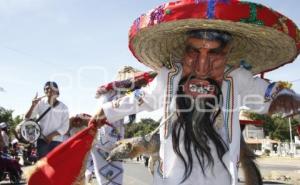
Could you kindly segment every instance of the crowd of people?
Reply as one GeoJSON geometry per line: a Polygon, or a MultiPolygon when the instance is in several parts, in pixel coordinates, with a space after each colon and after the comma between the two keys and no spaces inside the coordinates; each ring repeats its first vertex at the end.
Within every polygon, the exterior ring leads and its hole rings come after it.
{"type": "Polygon", "coordinates": [[[11,141],[10,141],[8,125],[5,121],[4,122],[0,123],[1,134],[0,132],[0,181],[4,180],[6,177],[10,177],[11,182],[16,183],[20,181],[22,173],[21,166],[19,162],[20,160],[19,154],[20,150],[18,143],[19,142],[15,139],[11,141]]]}

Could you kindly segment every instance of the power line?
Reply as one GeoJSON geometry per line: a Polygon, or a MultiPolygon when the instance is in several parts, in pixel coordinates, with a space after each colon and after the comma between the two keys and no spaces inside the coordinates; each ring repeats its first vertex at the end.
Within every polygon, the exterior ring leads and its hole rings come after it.
{"type": "Polygon", "coordinates": [[[39,58],[29,53],[22,51],[18,49],[6,46],[1,45],[3,46],[2,47],[6,49],[14,52],[24,56],[30,57],[36,59],[45,64],[53,66],[57,66],[57,64],[51,61],[39,58]]]}
{"type": "MultiPolygon", "coordinates": [[[[22,51],[22,50],[10,47],[3,45],[0,44],[0,46],[4,48],[20,55],[26,56],[34,59],[39,61],[41,63],[46,64],[51,67],[56,69],[58,65],[58,64],[52,61],[43,59],[35,56],[34,55],[27,52],[22,51]]],[[[65,67],[60,65],[59,69],[63,69],[69,72],[73,73],[73,69],[69,67],[65,67]]],[[[90,77],[85,74],[79,74],[82,76],[88,79],[90,79],[90,77]]]]}
{"type": "Polygon", "coordinates": [[[300,81],[300,77],[299,79],[292,80],[291,83],[295,82],[300,81]]]}
{"type": "MultiPolygon", "coordinates": [[[[59,68],[72,73],[73,71],[73,69],[69,67],[66,67],[59,65],[56,63],[50,60],[48,60],[41,58],[38,57],[33,55],[33,54],[26,52],[23,51],[18,49],[2,45],[2,47],[6,49],[11,51],[20,55],[26,56],[34,59],[40,62],[41,63],[45,64],[52,67],[53,68],[57,69],[57,66],[59,66],[59,68]]],[[[85,76],[84,74],[83,76],[85,76]]]]}

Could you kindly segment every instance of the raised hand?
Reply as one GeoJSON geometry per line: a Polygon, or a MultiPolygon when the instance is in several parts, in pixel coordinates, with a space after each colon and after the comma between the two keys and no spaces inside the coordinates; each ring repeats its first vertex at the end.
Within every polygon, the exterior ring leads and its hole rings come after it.
{"type": "Polygon", "coordinates": [[[93,125],[96,127],[101,128],[106,122],[106,118],[104,112],[102,108],[101,108],[96,111],[96,112],[89,121],[88,125],[92,124],[93,125]]]}
{"type": "Polygon", "coordinates": [[[32,106],[33,106],[37,105],[40,100],[46,96],[38,97],[38,93],[36,93],[36,94],[32,101],[32,106]]]}

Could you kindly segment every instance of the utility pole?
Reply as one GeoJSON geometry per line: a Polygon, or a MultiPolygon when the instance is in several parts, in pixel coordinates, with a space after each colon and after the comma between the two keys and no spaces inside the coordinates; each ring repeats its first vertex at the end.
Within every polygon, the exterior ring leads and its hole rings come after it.
{"type": "Polygon", "coordinates": [[[289,116],[288,121],[289,119],[289,123],[290,137],[290,155],[292,156],[294,153],[294,148],[293,141],[292,137],[293,139],[292,132],[291,119],[289,116]]]}

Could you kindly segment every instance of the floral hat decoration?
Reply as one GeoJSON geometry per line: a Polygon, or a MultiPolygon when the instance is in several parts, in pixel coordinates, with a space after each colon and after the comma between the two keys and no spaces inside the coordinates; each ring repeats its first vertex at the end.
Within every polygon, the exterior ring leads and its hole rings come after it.
{"type": "Polygon", "coordinates": [[[299,53],[300,49],[300,33],[295,23],[287,17],[276,11],[260,4],[235,0],[181,0],[174,2],[170,2],[157,7],[146,14],[142,15],[134,21],[129,33],[129,47],[133,54],[140,62],[153,69],[156,70],[163,66],[171,69],[172,59],[181,59],[183,55],[188,31],[200,29],[210,29],[224,31],[230,33],[233,38],[233,48],[229,54],[228,64],[234,66],[239,66],[241,61],[245,61],[252,66],[252,72],[256,74],[273,70],[285,64],[293,62],[299,53]]]}

